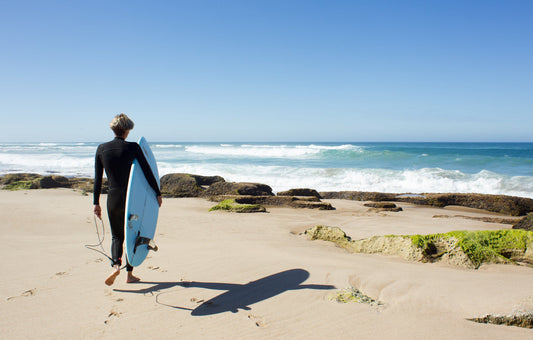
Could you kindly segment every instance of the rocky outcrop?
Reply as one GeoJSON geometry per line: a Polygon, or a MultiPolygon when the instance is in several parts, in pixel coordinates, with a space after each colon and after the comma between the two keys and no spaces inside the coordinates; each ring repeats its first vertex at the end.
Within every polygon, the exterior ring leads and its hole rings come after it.
{"type": "Polygon", "coordinates": [[[209,211],[214,211],[219,210],[240,213],[247,213],[266,212],[266,208],[258,204],[245,204],[237,202],[235,199],[227,199],[209,209],[209,211]]]}
{"type": "Polygon", "coordinates": [[[397,206],[396,204],[388,202],[371,202],[369,203],[365,203],[364,206],[369,207],[369,211],[376,212],[381,212],[385,211],[394,212],[399,212],[404,210],[402,208],[397,206]]]}
{"type": "Polygon", "coordinates": [[[315,190],[314,189],[302,188],[294,188],[296,189],[291,189],[287,191],[278,192],[277,195],[280,196],[298,196],[309,197],[307,196],[313,197],[322,198],[319,193],[315,190]]]}
{"type": "Polygon", "coordinates": [[[530,213],[523,218],[511,228],[515,229],[521,229],[531,231],[533,231],[533,213],[530,213]]]}
{"type": "Polygon", "coordinates": [[[182,173],[174,173],[165,175],[160,179],[162,196],[167,197],[201,197],[206,189],[206,187],[218,182],[224,182],[223,178],[219,176],[204,176],[182,173]]]}
{"type": "Polygon", "coordinates": [[[338,290],[327,298],[331,301],[335,301],[341,303],[347,303],[352,302],[359,303],[368,304],[372,306],[380,306],[385,304],[378,300],[376,300],[366,295],[359,290],[351,286],[346,288],[338,290]]]}
{"type": "Polygon", "coordinates": [[[495,324],[499,325],[514,326],[528,328],[533,328],[533,312],[529,311],[530,312],[523,312],[511,314],[503,315],[494,315],[488,314],[484,316],[480,317],[467,319],[468,320],[480,323],[495,324]]]}
{"type": "MultiPolygon", "coordinates": [[[[94,180],[87,178],[68,178],[63,176],[51,175],[44,176],[37,174],[32,174],[20,173],[18,174],[10,174],[0,177],[0,185],[2,185],[3,189],[11,190],[30,189],[41,189],[64,188],[70,188],[81,191],[84,193],[92,192],[93,190],[94,180]]],[[[104,180],[102,186],[102,193],[107,193],[108,187],[106,178],[104,180]]]]}
{"type": "Polygon", "coordinates": [[[36,184],[37,183],[39,188],[46,189],[51,188],[70,187],[69,179],[63,176],[45,176],[36,180],[36,184]]]}
{"type": "Polygon", "coordinates": [[[270,186],[263,184],[257,183],[235,182],[216,182],[211,185],[203,192],[202,196],[207,197],[225,195],[237,195],[260,196],[273,196],[272,189],[270,186]]]}
{"type": "Polygon", "coordinates": [[[373,201],[377,202],[384,201],[397,201],[396,198],[399,194],[394,194],[375,192],[348,191],[340,191],[338,192],[321,192],[319,193],[323,199],[339,199],[361,201],[373,201]]]}
{"type": "Polygon", "coordinates": [[[22,189],[38,189],[37,184],[34,184],[34,181],[43,176],[38,174],[28,173],[16,173],[14,174],[8,174],[4,176],[0,177],[0,185],[5,189],[11,190],[22,189]]]}
{"type": "Polygon", "coordinates": [[[439,207],[454,205],[479,209],[515,216],[522,216],[533,211],[533,199],[512,196],[498,195],[474,194],[458,194],[454,193],[446,194],[435,193],[421,194],[400,194],[369,192],[345,191],[339,192],[320,192],[321,196],[326,199],[344,199],[362,201],[373,201],[377,202],[384,201],[392,201],[439,207]]]}
{"type": "Polygon", "coordinates": [[[295,196],[262,196],[240,195],[217,195],[215,196],[210,196],[209,200],[217,202],[220,202],[227,199],[235,199],[237,203],[246,204],[258,204],[270,206],[285,206],[295,208],[303,208],[323,210],[333,210],[335,209],[330,203],[322,202],[317,198],[313,196],[309,197],[295,196]]]}
{"type": "Polygon", "coordinates": [[[473,220],[480,221],[488,223],[509,224],[514,224],[519,223],[517,222],[521,220],[518,218],[511,218],[489,217],[478,217],[462,215],[434,215],[433,218],[459,218],[473,220]]]}
{"type": "Polygon", "coordinates": [[[467,268],[476,269],[484,263],[521,263],[533,266],[533,233],[522,231],[503,230],[470,232],[464,231],[450,232],[445,234],[417,235],[403,236],[399,235],[377,236],[359,240],[352,240],[340,229],[336,227],[316,226],[303,232],[309,240],[323,240],[333,242],[339,246],[351,252],[372,254],[376,253],[399,256],[409,261],[432,262],[442,262],[467,268]]]}

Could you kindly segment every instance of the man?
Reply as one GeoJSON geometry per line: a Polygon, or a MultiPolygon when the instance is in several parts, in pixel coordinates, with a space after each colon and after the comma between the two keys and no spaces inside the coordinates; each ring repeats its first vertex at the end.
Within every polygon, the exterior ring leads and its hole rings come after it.
{"type": "MultiPolygon", "coordinates": [[[[107,209],[112,236],[111,252],[113,272],[104,280],[106,285],[112,285],[120,272],[122,263],[123,245],[125,232],[124,225],[126,196],[130,170],[133,161],[137,159],[149,184],[155,191],[159,205],[161,207],[162,201],[160,189],[148,163],[138,143],[125,141],[130,131],[134,126],[133,121],[126,115],[122,113],[114,117],[110,126],[116,136],[113,140],[98,146],[95,158],[95,174],[93,202],[95,215],[102,220],[102,215],[99,200],[101,190],[103,171],[105,170],[108,179],[109,189],[107,200],[107,209]]],[[[133,268],[126,259],[127,283],[133,283],[141,280],[133,275],[133,268]]]]}

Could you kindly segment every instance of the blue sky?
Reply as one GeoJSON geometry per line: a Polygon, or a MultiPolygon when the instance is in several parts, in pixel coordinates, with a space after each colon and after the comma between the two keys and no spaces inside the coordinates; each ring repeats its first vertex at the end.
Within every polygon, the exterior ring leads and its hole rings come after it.
{"type": "Polygon", "coordinates": [[[131,139],[143,135],[153,141],[532,141],[533,111],[533,1],[467,1],[333,1],[253,1],[24,1],[0,0],[0,142],[65,141],[102,141],[113,137],[107,125],[115,114],[125,112],[136,122],[131,139]]]}

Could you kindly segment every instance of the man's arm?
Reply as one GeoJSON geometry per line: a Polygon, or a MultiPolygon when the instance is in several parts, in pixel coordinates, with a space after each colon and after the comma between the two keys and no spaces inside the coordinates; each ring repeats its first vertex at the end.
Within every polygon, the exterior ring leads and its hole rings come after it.
{"type": "Polygon", "coordinates": [[[156,194],[159,205],[161,206],[162,202],[160,189],[157,183],[157,181],[148,162],[147,161],[139,145],[137,144],[136,144],[138,151],[136,157],[150,186],[151,186],[156,194]]]}

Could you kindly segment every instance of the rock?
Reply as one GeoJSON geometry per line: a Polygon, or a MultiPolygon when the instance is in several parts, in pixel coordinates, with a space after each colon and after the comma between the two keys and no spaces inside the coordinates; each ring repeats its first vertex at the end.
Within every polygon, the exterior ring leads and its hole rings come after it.
{"type": "Polygon", "coordinates": [[[69,180],[68,178],[62,176],[58,176],[55,175],[51,176],[46,176],[39,178],[36,182],[38,186],[38,188],[44,189],[55,188],[61,188],[70,187],[69,180]]]}
{"type": "Polygon", "coordinates": [[[353,241],[340,229],[336,227],[317,226],[304,231],[308,238],[314,240],[319,239],[333,242],[339,246],[351,252],[358,253],[376,253],[399,256],[409,261],[434,262],[442,262],[471,269],[477,269],[484,263],[513,263],[520,262],[527,265],[532,263],[533,257],[533,235],[526,231],[501,230],[489,231],[455,231],[444,234],[418,235],[405,236],[399,235],[377,236],[353,241]]]}
{"type": "Polygon", "coordinates": [[[504,315],[494,315],[488,314],[482,317],[476,318],[472,318],[466,320],[468,320],[480,323],[487,323],[500,325],[515,326],[527,328],[533,328],[533,312],[529,311],[530,312],[524,312],[512,314],[504,315]]]}
{"type": "Polygon", "coordinates": [[[378,202],[383,201],[394,201],[397,194],[382,193],[376,192],[347,191],[342,191],[338,192],[319,192],[320,196],[324,199],[340,199],[360,201],[374,201],[378,202]]]}
{"type": "Polygon", "coordinates": [[[396,212],[403,211],[402,207],[397,207],[396,204],[387,202],[372,202],[368,203],[365,203],[364,206],[369,207],[370,207],[369,211],[380,212],[385,211],[396,212]]]}
{"type": "Polygon", "coordinates": [[[514,224],[519,223],[520,219],[514,218],[510,218],[488,217],[477,217],[462,215],[434,215],[433,218],[460,218],[480,221],[488,223],[509,224],[514,224]]]}
{"type": "Polygon", "coordinates": [[[533,213],[530,213],[527,215],[514,225],[513,225],[512,229],[521,229],[531,231],[533,231],[533,213]]]}
{"type": "Polygon", "coordinates": [[[287,196],[265,196],[237,195],[217,195],[215,196],[210,196],[209,200],[217,202],[220,202],[227,199],[235,199],[237,203],[246,204],[260,204],[270,206],[282,206],[296,208],[303,208],[323,210],[336,210],[330,203],[322,202],[317,197],[287,196]]]}
{"type": "Polygon", "coordinates": [[[294,200],[289,204],[291,207],[298,208],[318,209],[319,210],[335,210],[335,209],[330,203],[324,202],[315,202],[303,200],[301,200],[295,199],[297,200],[294,200]]]}
{"type": "Polygon", "coordinates": [[[270,186],[264,184],[256,183],[232,182],[217,182],[214,183],[202,193],[202,196],[207,197],[225,195],[238,195],[261,196],[273,196],[272,189],[270,186]]]}
{"type": "Polygon", "coordinates": [[[234,199],[226,199],[215,206],[209,209],[209,211],[221,210],[240,213],[249,213],[262,212],[266,212],[266,209],[262,206],[258,204],[243,204],[239,203],[234,199]]]}
{"type": "Polygon", "coordinates": [[[32,181],[36,179],[41,177],[41,175],[32,173],[15,173],[13,174],[7,174],[1,177],[0,178],[0,184],[3,185],[7,185],[15,183],[13,182],[28,181],[32,181]]]}
{"type": "Polygon", "coordinates": [[[533,199],[520,197],[500,195],[474,194],[440,193],[418,194],[400,194],[369,192],[345,191],[339,192],[321,192],[320,195],[326,199],[344,199],[362,201],[373,201],[377,202],[386,201],[390,201],[405,202],[420,205],[428,205],[438,207],[442,207],[454,205],[485,210],[513,216],[522,216],[533,211],[533,199]]]}
{"type": "Polygon", "coordinates": [[[307,229],[304,233],[309,240],[320,240],[336,242],[349,242],[350,239],[343,230],[337,227],[331,227],[320,225],[307,229]]]}
{"type": "Polygon", "coordinates": [[[315,190],[313,189],[301,188],[297,188],[295,189],[291,189],[287,191],[279,192],[276,194],[279,196],[313,196],[318,198],[322,198],[319,193],[315,190]]]}
{"type": "Polygon", "coordinates": [[[380,301],[374,299],[364,294],[359,290],[352,286],[339,290],[328,297],[329,300],[334,301],[341,303],[346,303],[350,302],[363,303],[368,304],[372,306],[377,306],[384,305],[384,303],[380,301]]]}
{"type": "Polygon", "coordinates": [[[206,176],[191,174],[187,174],[192,177],[196,180],[196,184],[203,187],[205,186],[209,186],[215,183],[220,182],[225,182],[224,178],[220,176],[206,176]]]}
{"type": "Polygon", "coordinates": [[[9,190],[17,190],[38,189],[38,183],[36,182],[41,176],[37,174],[20,173],[18,174],[10,174],[6,175],[1,178],[0,183],[2,185],[2,189],[9,190]]]}
{"type": "MultiPolygon", "coordinates": [[[[69,185],[72,189],[79,190],[84,194],[91,193],[94,191],[94,179],[86,178],[73,178],[69,179],[69,185]]],[[[108,192],[108,182],[106,178],[105,177],[102,183],[101,192],[103,194],[107,194],[108,192]]]]}
{"type": "Polygon", "coordinates": [[[171,174],[167,174],[160,179],[162,195],[166,197],[198,197],[202,195],[205,190],[203,186],[208,186],[218,182],[224,182],[223,178],[219,176],[204,176],[181,173],[175,173],[171,174]]]}
{"type": "Polygon", "coordinates": [[[387,202],[368,202],[370,203],[365,203],[364,206],[368,207],[384,209],[390,209],[397,208],[396,204],[387,202]]]}

